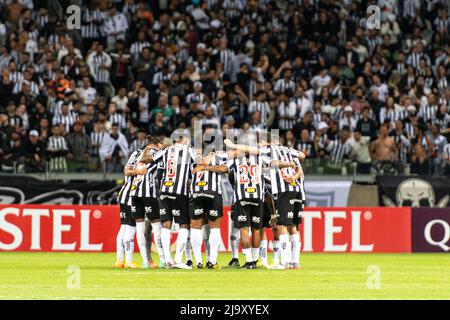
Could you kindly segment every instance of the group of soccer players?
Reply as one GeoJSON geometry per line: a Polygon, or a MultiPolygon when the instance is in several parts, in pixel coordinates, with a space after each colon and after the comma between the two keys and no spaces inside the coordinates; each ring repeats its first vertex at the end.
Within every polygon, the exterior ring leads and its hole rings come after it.
{"type": "Polygon", "coordinates": [[[220,224],[223,214],[222,179],[228,178],[234,190],[231,216],[233,225],[230,238],[233,257],[228,266],[234,268],[255,269],[259,266],[274,269],[300,269],[300,238],[298,228],[305,203],[304,177],[300,161],[306,158],[304,154],[296,150],[280,145],[276,135],[271,135],[258,143],[254,136],[247,136],[246,143],[236,144],[228,139],[223,140],[227,151],[207,150],[206,146],[197,149],[192,146],[189,131],[178,132],[173,145],[163,146],[159,138],[148,136],[145,147],[132,153],[124,170],[125,180],[119,194],[121,226],[117,236],[117,256],[116,267],[137,268],[168,268],[193,269],[192,253],[197,268],[220,269],[217,259],[221,242],[220,224]],[[272,228],[274,233],[273,250],[273,263],[269,267],[267,252],[268,243],[266,233],[266,228],[272,228]],[[179,225],[174,259],[172,258],[171,241],[172,222],[179,225]],[[135,235],[143,262],[141,266],[133,262],[134,242],[135,235]],[[159,266],[153,263],[151,256],[152,235],[159,255],[159,266]],[[246,262],[241,266],[239,259],[239,242],[246,262]],[[204,265],[202,249],[205,243],[206,261],[204,265]]]}

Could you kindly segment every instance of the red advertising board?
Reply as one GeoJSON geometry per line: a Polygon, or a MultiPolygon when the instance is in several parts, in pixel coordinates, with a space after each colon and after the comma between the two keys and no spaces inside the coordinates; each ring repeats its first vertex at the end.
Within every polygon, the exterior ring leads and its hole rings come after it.
{"type": "MultiPolygon", "coordinates": [[[[115,240],[117,231],[119,227],[119,211],[117,206],[82,206],[22,205],[0,205],[0,251],[94,251],[110,252],[115,251],[115,240]]],[[[339,208],[308,208],[304,211],[303,222],[301,226],[302,248],[303,252],[411,252],[411,208],[405,208],[383,207],[339,208]]],[[[223,249],[229,250],[229,233],[231,226],[229,219],[229,208],[225,208],[222,224],[222,233],[223,249]]],[[[272,240],[272,235],[269,231],[269,240],[272,240]]]]}

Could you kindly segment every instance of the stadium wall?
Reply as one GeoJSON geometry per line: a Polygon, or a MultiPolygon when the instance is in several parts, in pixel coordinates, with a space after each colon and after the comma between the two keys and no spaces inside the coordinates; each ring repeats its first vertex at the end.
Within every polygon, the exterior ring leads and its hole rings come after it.
{"type": "MultiPolygon", "coordinates": [[[[450,209],[424,209],[404,207],[310,207],[305,210],[301,227],[302,245],[303,252],[358,252],[362,253],[381,252],[403,253],[414,252],[450,252],[450,209]]],[[[0,251],[46,251],[79,252],[114,252],[116,233],[119,227],[119,206],[96,206],[24,205],[0,205],[0,251]]],[[[229,251],[229,235],[231,226],[229,216],[229,207],[225,207],[222,223],[222,251],[229,251]]],[[[269,240],[274,239],[269,231],[269,240]]],[[[176,232],[174,229],[174,241],[176,232]]]]}

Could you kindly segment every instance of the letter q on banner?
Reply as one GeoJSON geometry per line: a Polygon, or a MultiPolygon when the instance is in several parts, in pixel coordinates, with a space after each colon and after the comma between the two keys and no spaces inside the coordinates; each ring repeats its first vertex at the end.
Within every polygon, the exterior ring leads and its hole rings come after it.
{"type": "Polygon", "coordinates": [[[441,249],[445,251],[449,251],[450,247],[446,244],[450,239],[450,225],[445,221],[440,219],[436,219],[427,223],[424,229],[424,235],[427,242],[431,245],[437,246],[441,248],[441,249]],[[444,229],[444,234],[441,240],[434,240],[432,234],[431,234],[433,226],[434,226],[437,224],[441,225],[444,229]]]}

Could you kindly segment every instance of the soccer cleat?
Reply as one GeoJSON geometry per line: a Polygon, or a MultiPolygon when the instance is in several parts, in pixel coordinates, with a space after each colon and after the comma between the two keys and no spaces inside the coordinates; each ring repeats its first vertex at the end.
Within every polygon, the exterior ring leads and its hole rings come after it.
{"type": "Polygon", "coordinates": [[[192,260],[187,260],[186,263],[187,266],[192,267],[193,267],[193,263],[192,260]]]}
{"type": "Polygon", "coordinates": [[[294,269],[296,270],[301,269],[300,264],[298,263],[291,263],[290,265],[290,269],[294,269]]]}
{"type": "Polygon", "coordinates": [[[203,263],[197,263],[196,268],[199,269],[204,269],[203,263]]]}
{"type": "Polygon", "coordinates": [[[174,264],[170,262],[166,262],[165,265],[165,269],[170,269],[174,268],[174,264]]]}
{"type": "Polygon", "coordinates": [[[229,262],[228,267],[231,268],[239,268],[240,266],[239,260],[236,258],[234,258],[229,262]]]}
{"type": "Polygon", "coordinates": [[[150,268],[149,263],[150,262],[147,261],[143,262],[142,266],[140,267],[144,269],[149,269],[150,268]]]}
{"type": "Polygon", "coordinates": [[[149,260],[149,266],[151,269],[155,269],[158,268],[158,264],[157,266],[153,261],[154,260],[149,260]]]}
{"type": "Polygon", "coordinates": [[[269,268],[269,269],[274,270],[285,270],[286,268],[287,267],[281,264],[276,264],[278,265],[271,265],[269,268]]]}
{"type": "Polygon", "coordinates": [[[221,269],[221,266],[216,263],[217,264],[212,264],[211,262],[208,266],[208,269],[214,269],[216,270],[221,269]]]}
{"type": "Polygon", "coordinates": [[[176,269],[184,269],[188,270],[193,269],[192,266],[189,266],[183,263],[178,263],[174,265],[173,268],[176,269]]]}
{"type": "Polygon", "coordinates": [[[136,263],[134,262],[130,262],[132,263],[127,263],[125,266],[125,268],[133,268],[131,269],[137,268],[141,268],[141,266],[140,266],[136,263]]]}
{"type": "Polygon", "coordinates": [[[206,268],[210,269],[210,268],[212,265],[213,264],[209,261],[207,261],[206,266],[206,268]]]}
{"type": "Polygon", "coordinates": [[[122,261],[118,261],[120,260],[116,261],[115,265],[113,266],[116,268],[124,268],[125,266],[124,262],[122,261]]]}
{"type": "Polygon", "coordinates": [[[253,263],[255,262],[247,262],[240,268],[245,269],[255,269],[257,268],[255,264],[253,263]]]}

